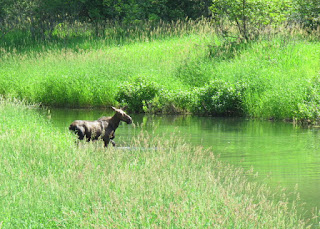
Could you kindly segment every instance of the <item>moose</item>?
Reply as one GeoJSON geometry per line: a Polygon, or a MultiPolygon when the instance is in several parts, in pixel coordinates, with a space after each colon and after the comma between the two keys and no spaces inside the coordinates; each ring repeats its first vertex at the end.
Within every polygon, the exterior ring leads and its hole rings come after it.
{"type": "Polygon", "coordinates": [[[103,139],[105,148],[106,148],[111,140],[112,145],[115,146],[115,142],[113,140],[115,137],[115,132],[119,125],[121,120],[128,124],[132,124],[132,118],[123,111],[123,110],[112,107],[112,108],[116,113],[111,117],[102,117],[97,120],[93,121],[80,120],[76,120],[69,125],[69,130],[73,132],[78,135],[78,139],[82,141],[85,137],[88,142],[91,140],[94,141],[94,140],[103,139]]]}

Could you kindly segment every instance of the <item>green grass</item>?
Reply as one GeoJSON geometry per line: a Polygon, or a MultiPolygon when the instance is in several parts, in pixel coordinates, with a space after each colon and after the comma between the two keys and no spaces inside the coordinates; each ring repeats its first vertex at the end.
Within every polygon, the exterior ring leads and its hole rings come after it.
{"type": "Polygon", "coordinates": [[[199,147],[192,147],[179,139],[156,136],[151,137],[143,131],[129,143],[131,150],[122,150],[115,148],[103,149],[102,144],[81,144],[78,148],[74,142],[75,138],[67,130],[63,131],[56,128],[33,108],[22,103],[0,99],[0,181],[0,228],[19,228],[23,227],[44,228],[65,227],[69,228],[108,227],[134,228],[147,227],[202,228],[206,227],[223,228],[305,228],[308,222],[297,215],[296,203],[288,203],[287,197],[274,192],[265,185],[255,182],[253,172],[239,169],[219,161],[212,152],[199,147]]]}
{"type": "Polygon", "coordinates": [[[189,113],[204,115],[241,115],[250,117],[317,121],[320,114],[319,101],[320,83],[319,79],[320,61],[320,43],[316,38],[317,34],[308,34],[298,28],[292,31],[284,29],[277,34],[269,35],[250,43],[239,43],[225,40],[214,34],[209,22],[184,22],[141,30],[137,28],[121,33],[119,28],[108,28],[105,38],[95,38],[84,33],[82,38],[63,37],[63,31],[56,30],[57,39],[45,44],[21,45],[16,49],[2,45],[0,61],[0,94],[50,106],[77,107],[104,107],[118,104],[127,105],[136,112],[189,113]],[[156,90],[155,94],[143,96],[143,89],[139,87],[141,83],[156,90]],[[217,88],[222,82],[227,82],[226,88],[217,88]]]}
{"type": "Polygon", "coordinates": [[[115,103],[115,95],[118,89],[117,86],[121,83],[136,77],[146,77],[157,82],[167,88],[173,89],[184,88],[184,85],[177,80],[174,76],[175,69],[177,64],[185,59],[197,55],[197,53],[190,54],[194,45],[198,42],[202,42],[199,39],[190,44],[192,37],[185,38],[157,41],[150,43],[137,43],[116,47],[111,47],[105,46],[97,50],[81,51],[76,52],[70,49],[28,54],[9,54],[1,63],[1,76],[0,80],[3,85],[0,90],[2,94],[28,99],[33,102],[41,102],[47,105],[62,106],[106,106],[115,103]]]}
{"type": "Polygon", "coordinates": [[[295,40],[292,38],[287,41],[280,37],[269,41],[262,41],[254,43],[231,60],[221,62],[212,69],[211,73],[214,77],[228,81],[235,82],[239,81],[245,83],[247,88],[245,92],[244,105],[246,112],[251,116],[268,118],[272,117],[279,118],[294,118],[298,111],[297,107],[299,103],[303,103],[306,98],[307,88],[311,86],[311,80],[319,77],[320,61],[320,43],[309,42],[304,40],[295,40]]]}

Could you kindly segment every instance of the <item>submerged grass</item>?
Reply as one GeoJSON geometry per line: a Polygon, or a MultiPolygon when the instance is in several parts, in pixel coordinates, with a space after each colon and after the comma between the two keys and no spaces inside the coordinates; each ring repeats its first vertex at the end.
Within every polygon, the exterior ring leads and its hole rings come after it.
{"type": "Polygon", "coordinates": [[[319,31],[309,35],[299,28],[268,32],[258,40],[247,43],[240,43],[236,41],[227,41],[215,34],[210,22],[206,21],[193,22],[189,21],[167,25],[151,26],[142,30],[137,27],[120,32],[121,28],[109,27],[104,38],[86,37],[86,33],[82,33],[84,37],[81,41],[63,35],[61,28],[56,31],[57,39],[41,46],[23,46],[16,49],[5,46],[0,51],[0,93],[6,97],[14,97],[36,103],[40,103],[51,106],[78,107],[103,107],[118,104],[126,105],[136,112],[191,113],[203,115],[241,115],[250,117],[317,121],[320,114],[319,99],[320,42],[316,38],[319,31]],[[157,91],[151,97],[140,88],[141,83],[145,89],[151,87],[157,91]]]}
{"type": "Polygon", "coordinates": [[[244,171],[219,161],[212,152],[199,147],[193,147],[174,137],[151,137],[143,132],[129,143],[132,149],[124,150],[113,148],[104,149],[101,145],[87,143],[77,148],[74,143],[74,137],[66,130],[62,132],[24,103],[0,99],[0,179],[2,184],[0,188],[0,225],[5,228],[35,227],[39,228],[58,227],[75,227],[79,228],[96,227],[182,227],[195,228],[204,227],[227,228],[305,228],[311,223],[297,215],[296,203],[288,203],[287,197],[274,192],[266,186],[247,179],[253,171],[244,171]]]}

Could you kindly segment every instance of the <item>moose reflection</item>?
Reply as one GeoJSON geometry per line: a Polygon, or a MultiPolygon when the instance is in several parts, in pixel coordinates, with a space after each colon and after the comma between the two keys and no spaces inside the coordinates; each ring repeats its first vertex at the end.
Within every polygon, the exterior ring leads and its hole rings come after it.
{"type": "Polygon", "coordinates": [[[78,139],[82,141],[85,137],[87,141],[94,140],[103,139],[105,147],[107,147],[110,141],[114,147],[116,143],[112,140],[115,138],[115,132],[119,125],[120,121],[124,121],[128,124],[132,124],[132,118],[123,111],[123,110],[112,107],[112,108],[116,113],[111,117],[102,117],[95,121],[77,120],[71,123],[69,129],[78,135],[78,139]]]}

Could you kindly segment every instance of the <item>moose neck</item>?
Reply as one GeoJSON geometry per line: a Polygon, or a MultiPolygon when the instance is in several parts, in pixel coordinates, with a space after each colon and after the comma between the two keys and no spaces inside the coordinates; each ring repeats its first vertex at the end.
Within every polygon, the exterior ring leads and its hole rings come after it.
{"type": "Polygon", "coordinates": [[[118,127],[120,122],[121,121],[119,117],[118,118],[116,113],[115,115],[111,117],[109,124],[110,126],[110,123],[112,127],[115,131],[118,127]]]}

